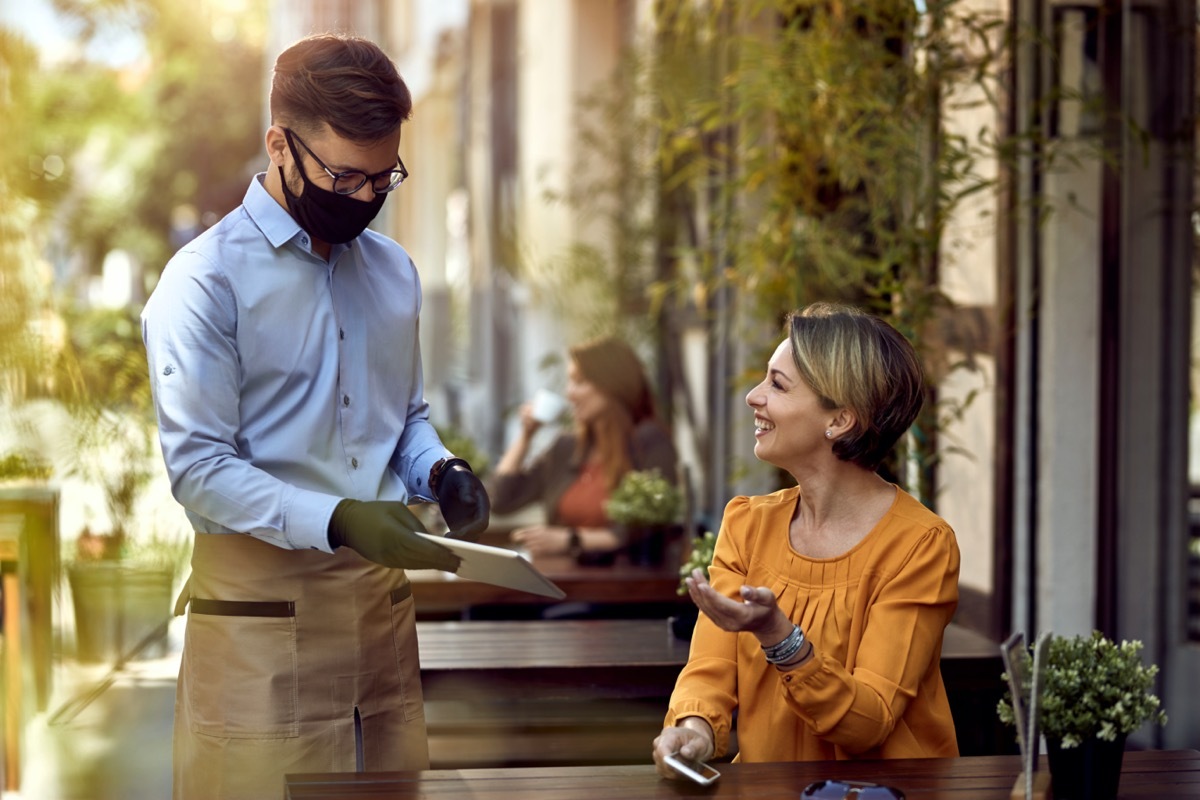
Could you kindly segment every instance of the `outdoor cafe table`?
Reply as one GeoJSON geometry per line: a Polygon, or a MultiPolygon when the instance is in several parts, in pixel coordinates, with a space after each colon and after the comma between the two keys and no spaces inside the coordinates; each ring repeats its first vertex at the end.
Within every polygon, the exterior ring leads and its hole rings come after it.
{"type": "MultiPolygon", "coordinates": [[[[642,760],[659,729],[677,676],[688,657],[689,643],[673,637],[665,620],[552,620],[417,622],[432,765],[436,767],[543,766],[558,764],[622,764],[642,760]]],[[[1002,752],[995,739],[1011,745],[1011,732],[999,727],[994,707],[1002,691],[999,647],[984,636],[952,623],[943,642],[942,670],[964,754],[1002,752]]]]}
{"type": "MultiPolygon", "coordinates": [[[[286,775],[284,800],[449,800],[460,797],[475,800],[661,800],[679,797],[703,797],[718,800],[753,798],[771,800],[798,798],[803,787],[812,782],[835,778],[876,782],[903,790],[909,800],[1007,800],[1021,769],[1018,756],[982,756],[944,759],[736,764],[716,764],[723,776],[707,789],[684,781],[670,781],[659,778],[652,765],[450,770],[412,772],[286,775]]],[[[1200,752],[1189,750],[1168,751],[1131,751],[1124,754],[1119,796],[1123,800],[1146,798],[1200,798],[1200,752]]]]}

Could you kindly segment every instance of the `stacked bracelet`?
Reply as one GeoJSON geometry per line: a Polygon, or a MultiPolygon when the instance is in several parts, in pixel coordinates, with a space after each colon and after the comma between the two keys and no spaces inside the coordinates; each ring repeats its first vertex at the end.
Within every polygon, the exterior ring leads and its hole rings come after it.
{"type": "Polygon", "coordinates": [[[780,642],[771,646],[762,646],[767,662],[774,664],[783,664],[792,660],[804,645],[805,637],[800,627],[797,623],[788,635],[780,642]]]}

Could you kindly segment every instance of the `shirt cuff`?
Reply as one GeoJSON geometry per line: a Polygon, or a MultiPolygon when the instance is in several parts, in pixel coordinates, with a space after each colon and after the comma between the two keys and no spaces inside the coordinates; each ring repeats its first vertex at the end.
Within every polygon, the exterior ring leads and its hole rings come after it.
{"type": "Polygon", "coordinates": [[[342,498],[321,493],[297,489],[290,499],[286,516],[285,530],[287,538],[293,549],[311,549],[329,553],[333,552],[328,539],[328,525],[334,509],[342,498]]]}
{"type": "Polygon", "coordinates": [[[449,458],[454,455],[443,448],[431,448],[413,459],[412,474],[412,483],[408,486],[411,498],[429,502],[436,502],[429,484],[430,474],[434,465],[443,458],[449,458]]]}

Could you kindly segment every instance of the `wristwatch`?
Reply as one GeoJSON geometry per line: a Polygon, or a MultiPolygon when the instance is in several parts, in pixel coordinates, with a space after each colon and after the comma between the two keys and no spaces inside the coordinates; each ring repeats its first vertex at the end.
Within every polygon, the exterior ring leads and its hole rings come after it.
{"type": "Polygon", "coordinates": [[[429,484],[431,492],[435,500],[438,498],[438,486],[444,474],[449,467],[455,464],[460,464],[471,470],[469,463],[464,459],[455,456],[451,456],[437,460],[431,469],[429,479],[429,484]]]}

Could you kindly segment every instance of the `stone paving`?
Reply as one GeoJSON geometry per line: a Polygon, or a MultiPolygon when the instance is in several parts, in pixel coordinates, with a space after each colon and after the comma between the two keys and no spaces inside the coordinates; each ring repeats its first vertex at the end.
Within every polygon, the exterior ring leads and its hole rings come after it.
{"type": "Polygon", "coordinates": [[[170,626],[165,645],[155,657],[131,661],[115,672],[110,665],[85,665],[66,660],[57,669],[54,697],[47,711],[33,718],[26,731],[24,769],[20,792],[4,794],[2,800],[167,800],[171,795],[171,736],[176,679],[182,642],[182,616],[170,626]]]}

